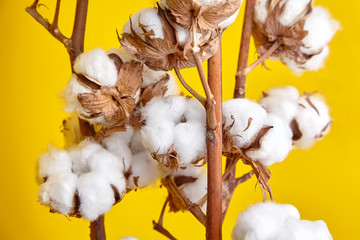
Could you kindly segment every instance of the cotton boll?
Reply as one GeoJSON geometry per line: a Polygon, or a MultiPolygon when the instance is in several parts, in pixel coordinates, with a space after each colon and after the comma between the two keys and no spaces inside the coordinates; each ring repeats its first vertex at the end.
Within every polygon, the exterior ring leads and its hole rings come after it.
{"type": "Polygon", "coordinates": [[[290,26],[294,24],[298,19],[301,14],[302,13],[303,13],[305,9],[310,2],[310,0],[286,0],[284,4],[285,4],[285,8],[283,12],[279,18],[279,22],[284,26],[290,26]]]}
{"type": "Polygon", "coordinates": [[[267,240],[276,239],[277,234],[278,230],[282,227],[287,218],[291,217],[293,218],[300,219],[300,215],[296,208],[291,205],[286,204],[282,205],[271,202],[267,202],[263,203],[258,203],[253,205],[243,212],[238,216],[236,225],[233,230],[233,235],[232,233],[233,240],[243,240],[247,239],[256,240],[267,240]]]}
{"type": "Polygon", "coordinates": [[[204,107],[198,100],[194,99],[188,99],[187,102],[187,106],[184,113],[184,118],[185,116],[186,121],[196,121],[200,123],[206,124],[206,111],[204,107]]]}
{"type": "Polygon", "coordinates": [[[260,24],[264,24],[268,14],[268,11],[267,6],[268,0],[257,0],[254,9],[254,21],[260,24]]]}
{"type": "Polygon", "coordinates": [[[270,166],[275,163],[283,161],[285,159],[292,148],[292,132],[288,124],[279,117],[269,113],[268,117],[264,123],[265,126],[273,126],[266,134],[262,139],[260,148],[255,150],[247,151],[246,155],[253,160],[261,162],[264,166],[270,166]]]}
{"type": "Polygon", "coordinates": [[[278,240],[289,240],[287,239],[296,240],[331,240],[333,239],[329,231],[325,222],[320,220],[321,221],[314,221],[300,220],[293,218],[288,218],[284,224],[284,226],[279,232],[276,238],[278,240]]]}
{"type": "Polygon", "coordinates": [[[77,176],[70,172],[65,173],[59,173],[49,176],[45,182],[41,184],[39,190],[38,199],[41,203],[52,206],[50,207],[64,215],[70,214],[72,212],[73,204],[73,198],[76,190],[77,176]]]}
{"type": "Polygon", "coordinates": [[[305,22],[304,29],[308,31],[307,36],[302,40],[306,47],[301,47],[301,51],[306,54],[313,54],[325,47],[330,41],[334,35],[337,30],[339,30],[340,26],[339,21],[332,19],[332,18],[328,10],[318,6],[317,7],[313,7],[312,11],[308,17],[305,22]]]}
{"type": "Polygon", "coordinates": [[[114,86],[117,81],[118,73],[116,67],[114,63],[107,55],[105,51],[100,48],[95,48],[95,49],[85,52],[78,56],[75,61],[74,66],[74,71],[79,74],[83,74],[97,80],[101,85],[108,86],[114,86]]]}
{"type": "Polygon", "coordinates": [[[141,128],[141,138],[144,145],[148,150],[152,153],[164,154],[168,152],[172,145],[174,140],[174,131],[175,123],[170,121],[164,120],[159,122],[159,124],[150,125],[146,125],[141,128]]]}
{"type": "MultiPolygon", "coordinates": [[[[145,40],[144,31],[147,32],[153,31],[155,35],[151,35],[148,37],[153,38],[157,38],[164,39],[163,26],[160,18],[157,13],[157,9],[155,8],[144,8],[146,9],[142,9],[132,16],[131,17],[131,21],[133,30],[135,31],[138,36],[144,40],[145,40]],[[142,28],[143,26],[144,30],[142,28]]],[[[122,33],[126,33],[131,34],[130,24],[129,20],[124,26],[122,30],[122,33]]]]}
{"type": "Polygon", "coordinates": [[[226,101],[223,105],[223,115],[225,123],[225,128],[233,123],[233,120],[231,116],[234,116],[235,122],[233,126],[230,130],[230,134],[240,135],[233,137],[235,145],[241,148],[246,146],[252,142],[253,138],[262,127],[267,116],[266,110],[258,104],[247,99],[233,99],[226,101]]]}
{"type": "MultiPolygon", "coordinates": [[[[174,172],[174,176],[185,176],[197,178],[202,174],[203,174],[205,170],[204,169],[206,168],[202,167],[196,166],[192,164],[181,164],[178,169],[174,172]]],[[[167,175],[171,173],[169,171],[169,173],[167,175]]]]}
{"type": "Polygon", "coordinates": [[[288,87],[276,88],[270,89],[258,102],[265,108],[268,113],[274,114],[282,118],[285,122],[289,123],[294,117],[296,113],[298,108],[298,104],[297,102],[299,97],[299,93],[296,88],[291,86],[286,86],[288,87]]]}
{"type": "Polygon", "coordinates": [[[300,138],[294,140],[294,144],[300,148],[305,149],[311,147],[316,141],[320,139],[327,134],[330,128],[331,120],[329,113],[329,108],[325,102],[320,95],[316,95],[306,96],[306,95],[301,97],[299,101],[298,112],[295,118],[298,124],[299,131],[301,132],[300,138]]]}
{"type": "Polygon", "coordinates": [[[52,175],[62,173],[67,173],[71,172],[72,165],[72,161],[67,151],[65,150],[60,150],[54,147],[50,147],[48,152],[44,153],[39,156],[39,177],[42,178],[46,178],[52,175]]]}
{"type": "Polygon", "coordinates": [[[128,62],[132,60],[133,60],[133,59],[132,55],[122,48],[113,48],[109,49],[106,53],[108,55],[113,54],[117,54],[115,55],[119,56],[123,63],[124,62],[128,62]]]}
{"type": "Polygon", "coordinates": [[[170,77],[166,85],[167,89],[167,90],[164,95],[164,97],[170,96],[179,95],[180,91],[179,85],[178,84],[176,78],[173,73],[169,72],[168,73],[170,77]]]}
{"type": "Polygon", "coordinates": [[[147,186],[149,185],[153,185],[155,184],[157,179],[158,179],[162,176],[161,171],[160,171],[158,162],[151,157],[150,153],[146,152],[140,152],[142,153],[135,154],[131,169],[132,169],[132,173],[129,179],[127,188],[132,189],[136,187],[142,188],[147,186]]]}
{"type": "Polygon", "coordinates": [[[100,151],[104,150],[102,146],[96,142],[91,140],[84,140],[76,147],[70,150],[69,154],[73,162],[72,170],[75,174],[80,175],[88,172],[91,170],[89,164],[89,160],[92,156],[94,154],[99,151],[100,151]]]}
{"type": "Polygon", "coordinates": [[[177,124],[174,130],[174,142],[173,146],[179,157],[179,164],[185,164],[190,163],[205,157],[206,153],[206,146],[205,127],[203,124],[194,122],[186,122],[177,124]]]}
{"type": "Polygon", "coordinates": [[[227,28],[233,23],[234,23],[237,17],[240,10],[240,7],[235,13],[228,18],[223,21],[220,23],[219,23],[218,27],[222,29],[226,29],[227,28]]]}
{"type": "Polygon", "coordinates": [[[104,214],[110,210],[112,206],[115,202],[114,194],[113,190],[107,180],[100,175],[96,173],[87,173],[80,176],[78,182],[78,193],[80,201],[80,206],[79,210],[83,218],[92,221],[96,220],[100,215],[104,214]]]}

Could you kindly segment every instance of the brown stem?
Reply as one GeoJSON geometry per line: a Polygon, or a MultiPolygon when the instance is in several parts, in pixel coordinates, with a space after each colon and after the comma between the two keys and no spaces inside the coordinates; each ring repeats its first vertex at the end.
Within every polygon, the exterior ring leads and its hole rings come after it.
{"type": "Polygon", "coordinates": [[[215,55],[210,58],[208,62],[208,80],[209,92],[214,94],[214,104],[208,102],[207,107],[207,112],[208,118],[214,118],[214,123],[207,121],[207,137],[206,141],[207,149],[208,171],[208,193],[207,210],[206,233],[206,239],[210,240],[218,240],[222,239],[222,164],[222,133],[221,129],[222,119],[222,69],[221,46],[221,42],[219,42],[218,50],[215,55]],[[216,125],[215,126],[210,126],[210,124],[216,125]]]}
{"type": "Polygon", "coordinates": [[[168,202],[169,196],[165,201],[165,202],[161,211],[159,219],[157,223],[153,220],[153,229],[157,231],[163,235],[171,240],[176,240],[176,238],[167,230],[163,227],[163,219],[165,211],[168,202]]]}
{"type": "Polygon", "coordinates": [[[176,74],[178,78],[181,83],[185,88],[191,94],[199,101],[204,105],[206,104],[206,98],[205,98],[198,93],[189,85],[186,82],[182,76],[178,67],[176,65],[174,68],[176,74]]]}
{"type": "MultiPolygon", "coordinates": [[[[254,12],[254,8],[256,0],[247,0],[246,3],[244,18],[242,32],[241,41],[238,60],[237,73],[245,68],[246,68],[248,60],[248,56],[252,31],[252,23],[254,12]]],[[[223,210],[223,219],[225,218],[233,193],[238,185],[236,179],[236,169],[234,166],[232,170],[228,175],[226,179],[227,185],[229,189],[229,194],[228,192],[229,197],[225,201],[225,206],[223,210]]],[[[245,98],[246,80],[246,75],[236,75],[235,80],[236,78],[234,93],[234,98],[245,98]]],[[[230,168],[233,163],[233,159],[227,158],[226,162],[225,173],[229,167],[230,168]]]]}
{"type": "Polygon", "coordinates": [[[71,63],[73,64],[77,56],[83,52],[84,50],[84,45],[85,31],[87,15],[88,5],[88,0],[77,0],[76,10],[75,15],[74,24],[71,38],[72,44],[70,54],[71,63]]]}
{"type": "Polygon", "coordinates": [[[261,63],[263,63],[267,58],[271,56],[274,51],[276,51],[281,44],[279,41],[275,41],[271,47],[262,55],[253,63],[247,67],[236,74],[238,77],[238,75],[243,76],[241,75],[245,76],[249,74],[253,69],[261,63]]]}
{"type": "Polygon", "coordinates": [[[251,172],[245,174],[242,176],[238,178],[236,178],[236,181],[237,185],[241,184],[247,181],[248,180],[253,176],[254,172],[253,171],[249,171],[251,172]]]}
{"type": "MultiPolygon", "coordinates": [[[[238,61],[237,72],[241,71],[242,70],[247,66],[249,49],[251,36],[252,32],[252,21],[254,12],[254,8],[256,0],[247,0],[246,3],[245,13],[244,17],[242,33],[241,40],[239,55],[238,61]]],[[[234,93],[234,98],[244,98],[245,94],[246,84],[246,75],[244,76],[237,75],[236,77],[236,81],[234,93]]]]}
{"type": "Polygon", "coordinates": [[[104,240],[106,239],[105,230],[103,226],[104,226],[104,215],[102,215],[96,220],[90,223],[90,239],[93,240],[97,239],[98,240],[104,240]]]}
{"type": "Polygon", "coordinates": [[[213,94],[212,94],[210,89],[209,84],[206,79],[206,77],[202,64],[200,57],[198,52],[193,52],[193,54],[200,79],[204,89],[206,97],[208,102],[214,99],[213,94]]]}

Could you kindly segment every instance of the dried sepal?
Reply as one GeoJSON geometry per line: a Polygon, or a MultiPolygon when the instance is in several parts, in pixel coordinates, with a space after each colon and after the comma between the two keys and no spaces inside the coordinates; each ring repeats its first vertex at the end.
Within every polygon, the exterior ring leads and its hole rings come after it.
{"type": "Polygon", "coordinates": [[[129,96],[133,98],[135,97],[136,93],[139,89],[142,82],[142,66],[141,64],[137,62],[132,61],[130,62],[123,63],[119,71],[118,80],[116,84],[117,89],[121,95],[122,96],[129,96]]]}
{"type": "Polygon", "coordinates": [[[149,102],[153,97],[160,96],[164,96],[164,95],[168,89],[168,88],[166,85],[168,82],[170,78],[169,74],[166,74],[162,79],[155,83],[151,84],[144,89],[140,97],[140,100],[141,106],[145,106],[147,102],[149,102]]]}
{"type": "Polygon", "coordinates": [[[221,1],[215,1],[207,3],[202,3],[197,0],[167,0],[166,3],[170,10],[166,12],[168,17],[182,27],[188,30],[192,30],[194,22],[197,24],[197,28],[200,32],[208,30],[213,30],[217,28],[219,24],[231,16],[240,8],[241,0],[235,0],[231,1],[227,0],[221,1]]]}

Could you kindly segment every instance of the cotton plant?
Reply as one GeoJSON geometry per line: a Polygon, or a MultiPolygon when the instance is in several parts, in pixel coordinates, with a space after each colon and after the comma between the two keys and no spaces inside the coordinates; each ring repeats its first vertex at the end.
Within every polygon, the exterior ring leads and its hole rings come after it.
{"type": "Polygon", "coordinates": [[[333,239],[329,231],[325,222],[321,220],[317,221],[302,220],[298,211],[295,207],[289,204],[280,204],[272,202],[267,202],[265,203],[258,203],[251,206],[246,210],[245,210],[238,216],[237,221],[232,233],[233,240],[271,240],[276,239],[283,240],[287,239],[298,240],[302,240],[306,239],[311,240],[331,240],[333,239]]]}
{"type": "MultiPolygon", "coordinates": [[[[277,0],[273,1],[267,0],[258,0],[255,5],[253,23],[254,23],[253,34],[255,44],[257,48],[257,52],[260,56],[271,57],[281,61],[295,73],[300,74],[305,71],[314,71],[322,68],[329,53],[328,43],[329,43],[340,26],[339,22],[333,19],[328,10],[320,6],[312,7],[312,0],[277,0]]],[[[260,57],[261,61],[265,60],[260,57]]]]}
{"type": "MultiPolygon", "coordinates": [[[[238,185],[255,175],[263,194],[264,202],[255,204],[240,214],[232,235],[235,240],[310,239],[333,239],[323,221],[312,222],[301,219],[295,207],[266,201],[274,196],[269,181],[271,174],[268,167],[283,162],[293,148],[308,149],[328,133],[332,122],[329,108],[320,92],[300,94],[296,88],[291,86],[274,88],[263,92],[263,96],[256,101],[237,97],[222,103],[211,83],[214,76],[213,67],[209,64],[209,78],[207,82],[202,63],[208,59],[219,67],[218,51],[221,37],[236,19],[241,7],[241,0],[160,0],[155,7],[142,9],[130,16],[117,37],[122,46],[106,50],[98,48],[83,52],[75,46],[67,47],[72,61],[73,72],[62,94],[65,104],[64,110],[72,115],[62,123],[65,145],[63,149],[52,147],[39,158],[39,177],[41,181],[38,198],[41,203],[64,215],[80,217],[91,221],[91,239],[104,228],[102,219],[114,204],[118,203],[133,190],[162,186],[168,193],[158,222],[153,221],[154,229],[171,239],[175,238],[163,227],[163,218],[167,205],[172,212],[190,211],[199,222],[211,230],[209,218],[225,217],[233,192],[238,185]],[[205,98],[195,91],[181,75],[180,69],[196,67],[205,93],[205,98]],[[213,161],[217,143],[219,153],[228,158],[225,170],[218,182],[210,178],[213,161]],[[251,166],[251,171],[238,178],[231,174],[239,162],[251,166]],[[213,216],[214,207],[210,199],[214,196],[213,185],[222,186],[217,196],[222,210],[213,216]],[[192,96],[180,92],[176,77],[170,70],[174,70],[179,81],[192,96]]],[[[312,7],[312,0],[257,0],[252,10],[247,3],[245,14],[245,24],[253,23],[252,35],[259,55],[258,61],[251,65],[238,67],[237,84],[245,90],[245,82],[239,83],[238,77],[244,78],[254,67],[268,58],[279,60],[295,72],[320,69],[329,52],[329,42],[340,26],[323,7],[312,7]],[[249,16],[253,9],[254,15],[252,20],[249,16]]],[[[50,32],[59,39],[56,18],[51,25],[56,31],[50,32]]],[[[241,47],[239,61],[247,56],[249,50],[245,50],[241,47]]],[[[36,13],[37,0],[29,9],[30,13],[36,13]]],[[[250,32],[243,37],[249,44],[250,32]]],[[[131,236],[122,239],[136,239],[131,236]]]]}

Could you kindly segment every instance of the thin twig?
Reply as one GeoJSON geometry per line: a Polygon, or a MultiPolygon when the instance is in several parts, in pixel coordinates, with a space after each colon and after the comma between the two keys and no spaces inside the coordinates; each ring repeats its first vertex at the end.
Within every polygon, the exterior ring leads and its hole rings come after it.
{"type": "Polygon", "coordinates": [[[208,102],[210,101],[214,101],[213,96],[212,94],[208,83],[206,77],[202,64],[200,57],[198,52],[193,52],[193,54],[200,79],[204,89],[206,97],[208,102]]]}
{"type": "Polygon", "coordinates": [[[171,240],[177,240],[170,232],[163,227],[163,219],[165,212],[166,207],[168,202],[169,196],[165,201],[165,202],[161,211],[159,219],[157,223],[154,220],[152,221],[153,225],[153,229],[157,231],[163,235],[171,240]]]}
{"type": "Polygon", "coordinates": [[[178,78],[181,83],[185,88],[191,94],[199,101],[204,105],[206,104],[206,98],[205,98],[198,93],[189,85],[186,82],[182,76],[178,67],[176,65],[174,68],[176,74],[178,78]]]}
{"type": "Polygon", "coordinates": [[[253,69],[261,63],[263,63],[267,58],[271,56],[273,52],[277,50],[281,44],[279,41],[275,41],[271,47],[262,55],[253,63],[244,69],[240,71],[235,75],[237,76],[241,75],[245,76],[249,74],[253,69]]]}
{"type": "Polygon", "coordinates": [[[247,173],[238,178],[234,179],[236,180],[236,184],[238,185],[243,183],[250,179],[254,174],[254,171],[251,171],[247,173]]]}

